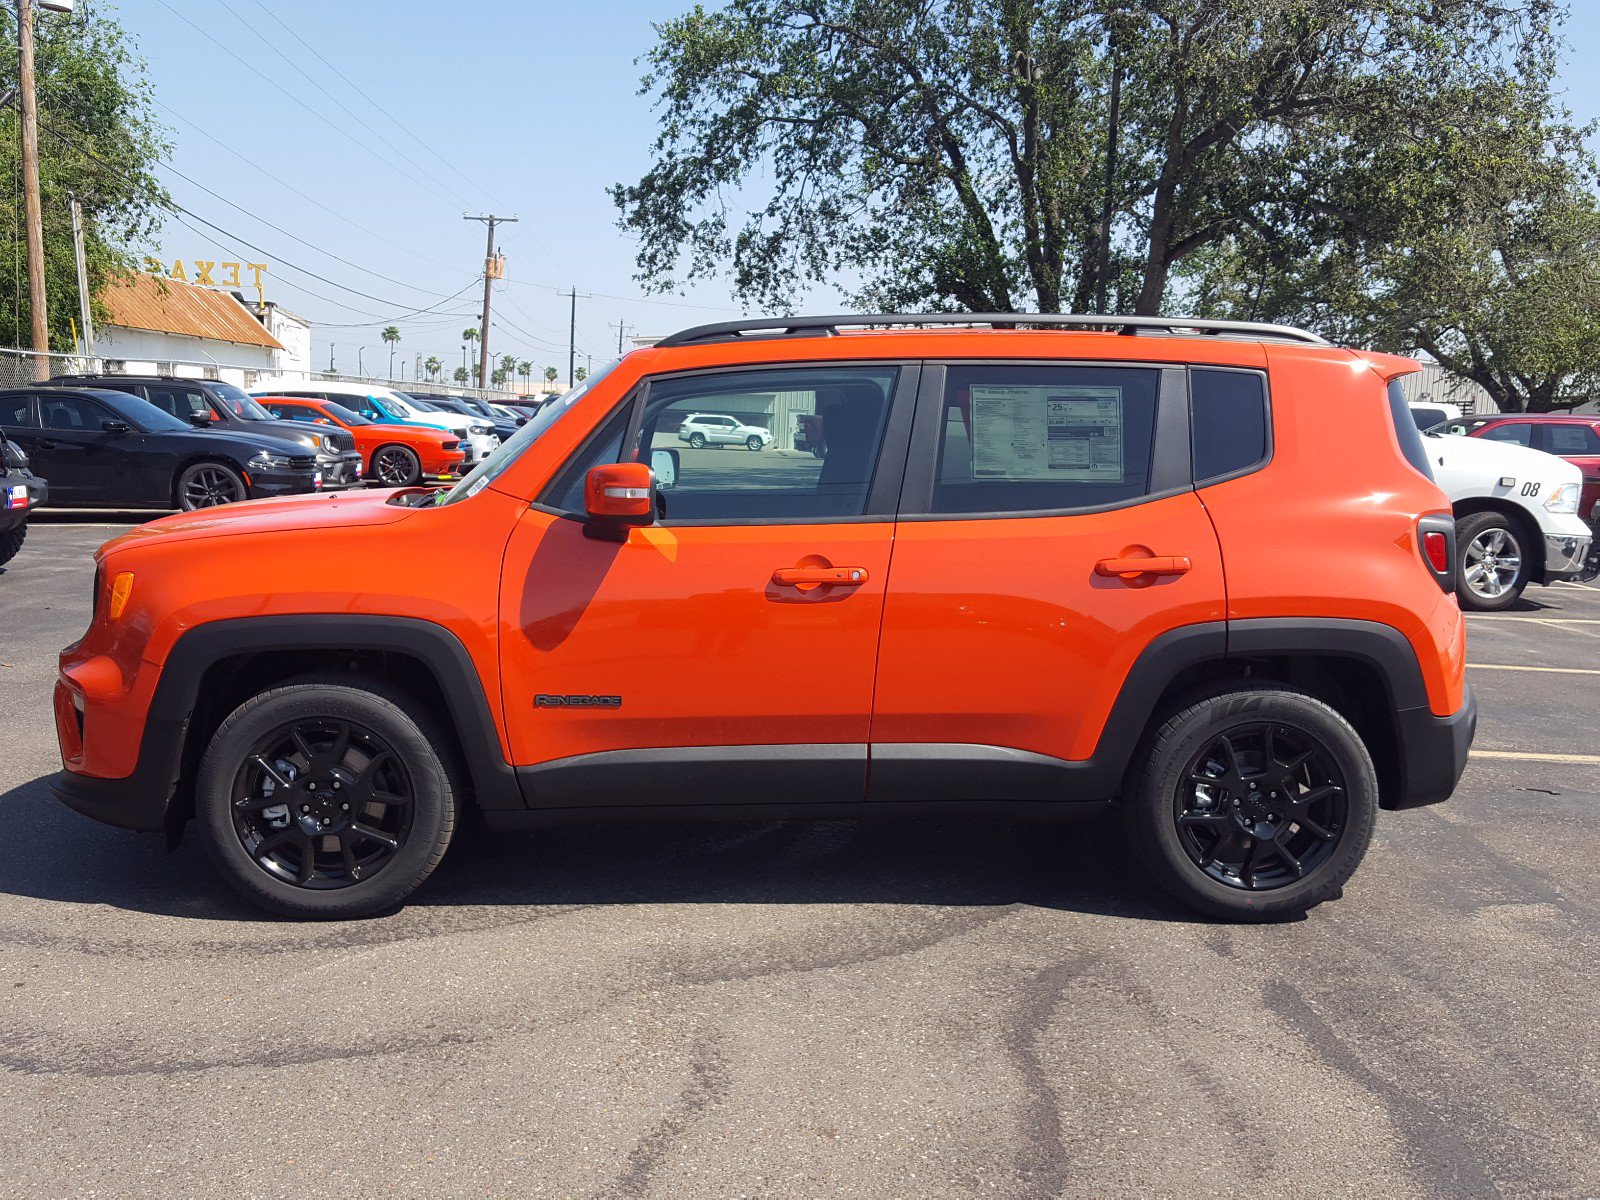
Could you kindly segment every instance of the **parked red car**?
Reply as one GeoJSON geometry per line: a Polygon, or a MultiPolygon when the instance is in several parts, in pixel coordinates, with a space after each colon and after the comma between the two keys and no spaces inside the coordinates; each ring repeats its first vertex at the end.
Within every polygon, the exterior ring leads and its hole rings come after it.
{"type": "Polygon", "coordinates": [[[1585,519],[1593,519],[1595,505],[1600,502],[1600,415],[1511,414],[1500,416],[1468,418],[1448,423],[1446,427],[1450,432],[1518,444],[1558,456],[1578,467],[1583,474],[1583,488],[1578,512],[1585,519]]]}
{"type": "Polygon", "coordinates": [[[453,434],[433,427],[393,423],[375,423],[335,402],[298,397],[259,396],[255,400],[275,416],[285,420],[336,425],[350,431],[364,460],[367,482],[386,487],[415,485],[425,478],[451,479],[462,473],[466,455],[461,443],[453,434]]]}

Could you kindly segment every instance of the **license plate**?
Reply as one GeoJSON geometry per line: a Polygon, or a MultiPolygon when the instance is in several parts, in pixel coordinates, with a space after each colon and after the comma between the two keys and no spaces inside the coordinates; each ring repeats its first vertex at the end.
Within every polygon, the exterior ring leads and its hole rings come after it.
{"type": "Polygon", "coordinates": [[[26,485],[15,485],[8,488],[6,492],[6,509],[24,508],[28,506],[30,498],[26,485]]]}

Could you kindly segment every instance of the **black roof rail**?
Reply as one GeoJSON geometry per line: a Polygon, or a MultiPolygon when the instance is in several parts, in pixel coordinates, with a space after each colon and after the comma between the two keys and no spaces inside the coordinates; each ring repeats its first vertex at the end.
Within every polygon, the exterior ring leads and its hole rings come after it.
{"type": "Polygon", "coordinates": [[[961,326],[1086,328],[1112,330],[1129,336],[1143,333],[1194,334],[1256,340],[1275,340],[1317,345],[1330,344],[1322,337],[1309,331],[1279,324],[1176,316],[1170,317],[1078,314],[983,313],[879,313],[746,319],[702,325],[679,331],[655,343],[661,348],[740,339],[753,334],[778,337],[834,336],[843,328],[961,326]]]}

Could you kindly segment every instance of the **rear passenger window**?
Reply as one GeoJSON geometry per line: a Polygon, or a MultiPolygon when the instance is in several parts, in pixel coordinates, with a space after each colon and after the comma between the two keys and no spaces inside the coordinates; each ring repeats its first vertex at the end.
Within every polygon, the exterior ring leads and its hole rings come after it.
{"type": "Polygon", "coordinates": [[[953,366],[948,369],[941,424],[938,465],[930,512],[937,513],[1022,513],[1095,507],[1133,500],[1148,494],[1159,382],[1157,369],[1108,367],[997,366],[953,366]]]}
{"type": "Polygon", "coordinates": [[[1600,455],[1600,436],[1587,426],[1575,424],[1549,424],[1544,427],[1547,451],[1558,455],[1575,456],[1600,455]]]}
{"type": "Polygon", "coordinates": [[[1267,396],[1264,376],[1252,371],[1212,369],[1192,369],[1190,375],[1193,472],[1197,486],[1242,472],[1262,462],[1267,457],[1268,421],[1267,396]]]}

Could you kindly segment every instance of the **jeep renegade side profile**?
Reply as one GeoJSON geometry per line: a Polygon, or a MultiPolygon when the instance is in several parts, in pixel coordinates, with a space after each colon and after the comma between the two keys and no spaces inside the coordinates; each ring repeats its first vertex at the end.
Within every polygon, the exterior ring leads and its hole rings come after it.
{"type": "Polygon", "coordinates": [[[455,486],[266,501],[146,524],[99,550],[92,621],[83,639],[63,652],[54,703],[64,762],[55,792],[76,810],[133,830],[175,829],[193,817],[222,876],[258,904],[307,917],[355,916],[393,907],[429,876],[466,805],[500,828],[616,810],[838,817],[967,809],[1036,814],[1115,802],[1155,879],[1190,906],[1230,919],[1270,919],[1336,896],[1366,851],[1377,812],[1445,800],[1463,771],[1477,712],[1464,676],[1464,624],[1452,590],[1455,530],[1395,380],[1417,364],[1339,348],[1287,327],[1184,319],[892,314],[751,321],[692,329],[630,354],[547,407],[455,486]],[[774,441],[764,454],[710,455],[677,448],[686,418],[757,405],[774,441]],[[315,574],[263,580],[254,565],[277,552],[322,563],[315,574]],[[827,428],[825,456],[791,444],[812,416],[827,428]]]}

